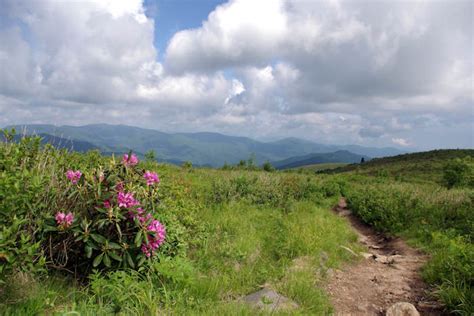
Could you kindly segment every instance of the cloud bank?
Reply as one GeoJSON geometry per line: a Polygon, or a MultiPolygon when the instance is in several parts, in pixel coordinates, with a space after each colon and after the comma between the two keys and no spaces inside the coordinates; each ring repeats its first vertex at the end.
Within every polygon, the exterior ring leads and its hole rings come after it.
{"type": "Polygon", "coordinates": [[[153,42],[160,34],[141,1],[92,1],[76,2],[3,0],[0,20],[0,126],[15,123],[34,123],[83,124],[101,122],[130,124],[170,131],[217,131],[260,138],[295,136],[322,142],[352,143],[426,148],[435,147],[473,147],[473,4],[469,1],[427,1],[411,2],[260,0],[232,0],[215,8],[199,28],[179,31],[172,36],[165,51],[159,53],[153,42]]]}

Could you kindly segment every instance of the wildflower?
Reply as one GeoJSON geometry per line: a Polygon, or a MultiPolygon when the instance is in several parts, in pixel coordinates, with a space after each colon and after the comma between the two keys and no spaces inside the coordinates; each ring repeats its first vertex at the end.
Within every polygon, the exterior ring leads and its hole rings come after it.
{"type": "Polygon", "coordinates": [[[74,219],[74,215],[70,212],[66,215],[66,214],[62,212],[58,212],[55,217],[56,223],[63,228],[67,228],[72,225],[74,219]]]}
{"type": "Polygon", "coordinates": [[[119,192],[117,198],[119,207],[129,208],[141,204],[134,198],[133,193],[129,193],[119,192]]]}
{"type": "Polygon", "coordinates": [[[103,203],[103,207],[107,209],[111,208],[111,204],[110,200],[105,200],[103,203]]]}
{"type": "Polygon", "coordinates": [[[164,243],[166,235],[166,231],[164,226],[157,219],[153,219],[146,229],[154,234],[148,235],[148,243],[142,243],[141,250],[147,257],[151,257],[156,249],[157,249],[164,243]]]}
{"type": "Polygon", "coordinates": [[[157,174],[153,172],[147,171],[146,171],[143,176],[146,180],[147,181],[147,185],[150,186],[154,184],[155,183],[159,183],[160,181],[160,180],[157,174]]]}
{"type": "Polygon", "coordinates": [[[67,180],[68,178],[73,184],[77,184],[82,175],[81,171],[77,170],[78,171],[68,170],[66,173],[67,180]]]}
{"type": "Polygon", "coordinates": [[[123,156],[122,163],[126,166],[133,166],[137,165],[139,161],[136,155],[135,154],[131,154],[130,157],[128,154],[124,154],[123,156]]]}

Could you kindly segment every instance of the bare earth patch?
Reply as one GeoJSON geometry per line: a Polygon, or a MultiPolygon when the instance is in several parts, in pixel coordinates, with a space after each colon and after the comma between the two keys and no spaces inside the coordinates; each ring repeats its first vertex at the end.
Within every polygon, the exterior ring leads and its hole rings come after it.
{"type": "Polygon", "coordinates": [[[428,259],[426,255],[409,246],[402,240],[398,238],[389,238],[375,231],[369,226],[365,224],[348,210],[345,200],[341,199],[334,209],[336,213],[348,219],[359,236],[359,241],[368,248],[367,253],[358,254],[363,258],[358,263],[346,266],[341,270],[336,270],[329,278],[326,288],[337,315],[383,315],[390,306],[398,302],[408,302],[414,305],[422,315],[442,315],[442,309],[440,305],[428,297],[429,287],[422,281],[419,270],[428,259]]]}

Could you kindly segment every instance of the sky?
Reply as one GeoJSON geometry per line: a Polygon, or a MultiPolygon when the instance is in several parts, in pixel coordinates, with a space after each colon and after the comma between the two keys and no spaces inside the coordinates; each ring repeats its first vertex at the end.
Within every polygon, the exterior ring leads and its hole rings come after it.
{"type": "Polygon", "coordinates": [[[0,125],[40,123],[62,125],[81,125],[97,123],[123,124],[172,132],[195,132],[208,131],[267,140],[296,137],[327,144],[356,144],[370,146],[389,146],[413,150],[440,148],[474,148],[474,90],[473,85],[474,61],[474,3],[468,1],[300,0],[235,0],[225,1],[203,0],[99,0],[93,1],[71,0],[0,0],[0,125]]]}

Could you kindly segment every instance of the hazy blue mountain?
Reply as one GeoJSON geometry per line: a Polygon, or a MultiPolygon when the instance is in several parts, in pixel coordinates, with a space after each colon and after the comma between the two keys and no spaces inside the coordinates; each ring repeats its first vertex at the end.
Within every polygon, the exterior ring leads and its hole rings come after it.
{"type": "Polygon", "coordinates": [[[380,157],[404,153],[396,148],[374,148],[351,145],[326,145],[295,138],[288,138],[271,142],[264,142],[245,137],[228,136],[217,133],[165,133],[156,130],[120,125],[95,124],[83,126],[24,125],[14,126],[17,130],[29,134],[47,134],[57,137],[90,143],[100,148],[103,153],[121,153],[133,150],[138,153],[143,154],[150,150],[154,150],[158,159],[165,161],[173,161],[177,162],[190,161],[196,165],[222,166],[225,162],[233,165],[242,159],[248,159],[253,153],[258,164],[267,160],[276,161],[309,154],[335,152],[341,150],[347,150],[357,154],[372,157],[380,157]]]}
{"type": "Polygon", "coordinates": [[[315,153],[307,155],[288,158],[280,161],[276,161],[272,162],[273,166],[278,169],[285,169],[296,168],[308,165],[324,163],[338,162],[339,163],[359,163],[363,157],[366,161],[371,159],[367,156],[357,154],[344,150],[339,150],[339,151],[328,153],[315,153]]]}

